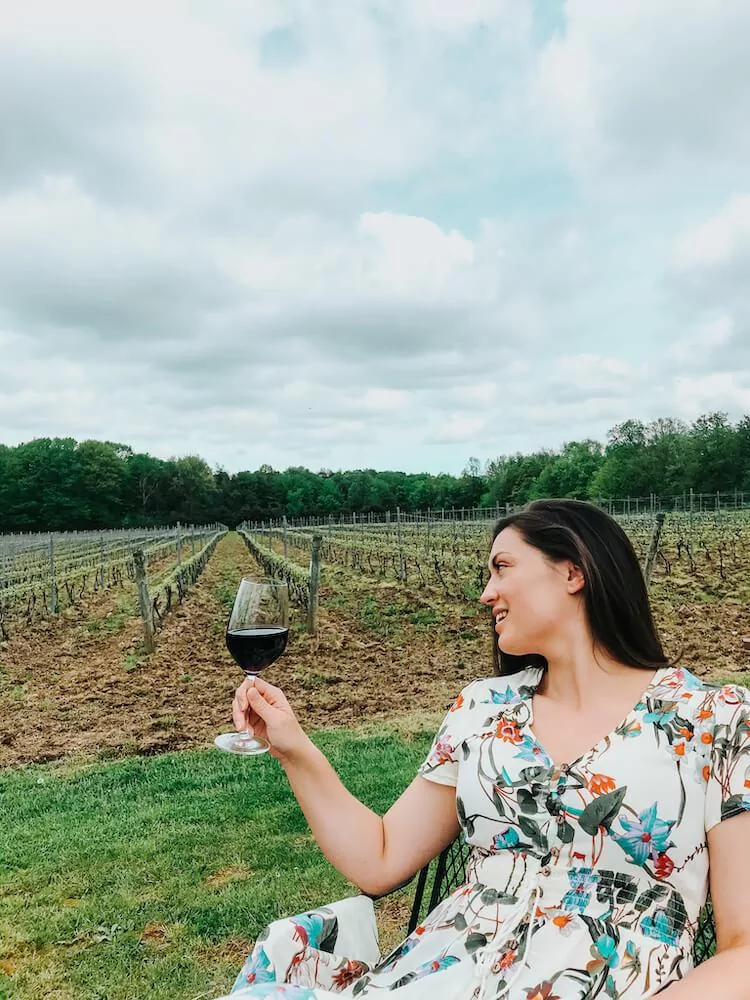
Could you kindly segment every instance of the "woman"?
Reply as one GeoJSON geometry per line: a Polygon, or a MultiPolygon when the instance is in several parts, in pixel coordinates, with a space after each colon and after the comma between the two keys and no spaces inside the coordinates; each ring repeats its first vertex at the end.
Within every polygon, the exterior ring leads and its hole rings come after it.
{"type": "Polygon", "coordinates": [[[371,901],[364,896],[272,925],[263,933],[235,986],[235,997],[321,998],[344,995],[368,997],[392,991],[402,1000],[640,998],[661,994],[671,1000],[701,1000],[712,987],[723,1000],[750,999],[750,763],[750,695],[740,686],[711,687],[667,660],[656,632],[638,560],[621,527],[600,509],[575,500],[538,501],[497,524],[489,562],[490,578],[480,600],[493,611],[502,673],[464,687],[445,719],[418,776],[382,819],[353,797],[302,731],[282,691],[263,682],[244,682],[232,705],[237,728],[249,721],[282,764],[319,846],[335,868],[369,895],[381,895],[413,874],[462,832],[473,847],[466,884],[445,899],[389,957],[378,958],[371,901]],[[719,954],[692,970],[692,936],[707,891],[709,860],[719,954]]]}

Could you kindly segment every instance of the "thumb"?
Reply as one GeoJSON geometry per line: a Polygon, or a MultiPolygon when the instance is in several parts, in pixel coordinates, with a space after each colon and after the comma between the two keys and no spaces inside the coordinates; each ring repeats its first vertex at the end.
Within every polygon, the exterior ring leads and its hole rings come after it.
{"type": "Polygon", "coordinates": [[[267,723],[273,720],[277,714],[280,714],[278,709],[273,706],[261,693],[255,686],[249,688],[248,693],[248,699],[249,705],[263,721],[267,723]]]}

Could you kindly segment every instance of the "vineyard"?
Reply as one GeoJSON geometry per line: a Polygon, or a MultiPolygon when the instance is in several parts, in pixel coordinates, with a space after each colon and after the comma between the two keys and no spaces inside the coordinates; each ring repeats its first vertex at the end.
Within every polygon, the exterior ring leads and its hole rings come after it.
{"type": "MultiPolygon", "coordinates": [[[[408,586],[433,587],[452,600],[474,600],[485,584],[487,557],[494,520],[471,520],[435,521],[400,518],[396,521],[297,527],[282,524],[269,527],[242,525],[242,532],[258,558],[263,560],[267,571],[287,577],[302,600],[306,595],[304,565],[308,562],[315,535],[320,534],[322,564],[339,566],[377,579],[398,581],[408,586]]],[[[726,597],[750,587],[750,510],[667,514],[656,548],[653,578],[655,587],[707,593],[726,597]]],[[[644,565],[657,520],[652,513],[617,517],[644,565]]]]}
{"type": "MultiPolygon", "coordinates": [[[[400,704],[421,717],[444,707],[468,680],[492,671],[489,617],[477,600],[483,586],[493,520],[421,520],[396,517],[381,523],[263,526],[244,524],[233,534],[216,524],[200,528],[1,538],[2,582],[0,589],[0,696],[5,708],[0,724],[0,765],[89,751],[103,744],[123,753],[206,745],[226,718],[237,676],[223,643],[224,628],[240,575],[270,575],[287,580],[295,609],[289,651],[274,667],[274,674],[307,725],[351,725],[356,719],[385,718],[400,704]],[[144,553],[148,578],[136,581],[136,554],[144,553]],[[51,661],[60,667],[50,675],[51,661]]],[[[702,675],[742,681],[750,668],[750,627],[745,613],[750,601],[750,510],[668,513],[654,553],[656,517],[649,512],[620,519],[644,565],[652,549],[651,600],[667,652],[702,675]]]]}
{"type": "Polygon", "coordinates": [[[123,530],[95,532],[0,536],[0,638],[6,639],[14,622],[28,622],[39,616],[54,615],[80,602],[84,596],[135,580],[134,552],[142,551],[149,568],[149,584],[154,613],[159,620],[171,608],[175,599],[181,602],[189,584],[195,581],[217,541],[226,530],[222,525],[123,530]]]}

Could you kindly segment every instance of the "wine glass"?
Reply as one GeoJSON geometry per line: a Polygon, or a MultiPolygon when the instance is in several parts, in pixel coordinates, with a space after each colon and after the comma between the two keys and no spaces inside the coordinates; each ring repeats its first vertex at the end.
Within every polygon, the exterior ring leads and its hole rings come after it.
{"type": "MultiPolygon", "coordinates": [[[[256,676],[260,671],[274,662],[285,650],[289,632],[289,606],[288,589],[286,583],[269,580],[258,581],[243,577],[240,583],[226,630],[226,644],[231,655],[242,671],[248,676],[256,676]]],[[[270,745],[247,730],[234,733],[224,733],[216,737],[215,743],[220,749],[237,754],[256,755],[267,752],[270,745]]]]}

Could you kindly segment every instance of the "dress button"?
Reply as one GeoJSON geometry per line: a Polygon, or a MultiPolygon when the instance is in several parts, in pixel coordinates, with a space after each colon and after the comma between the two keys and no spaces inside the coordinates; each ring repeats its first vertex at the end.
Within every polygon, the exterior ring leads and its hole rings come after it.
{"type": "Polygon", "coordinates": [[[540,869],[540,874],[545,877],[549,876],[551,873],[551,869],[549,866],[545,866],[540,869]]]}
{"type": "Polygon", "coordinates": [[[565,815],[561,813],[557,817],[557,823],[561,825],[566,822],[565,815]]]}

